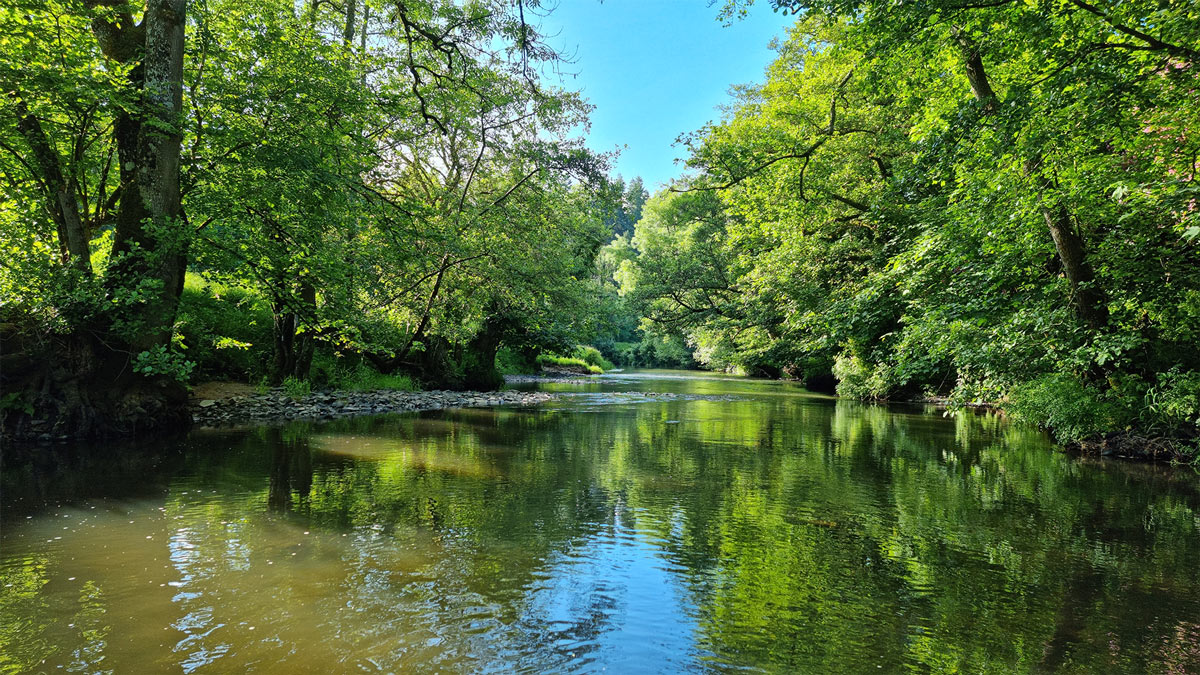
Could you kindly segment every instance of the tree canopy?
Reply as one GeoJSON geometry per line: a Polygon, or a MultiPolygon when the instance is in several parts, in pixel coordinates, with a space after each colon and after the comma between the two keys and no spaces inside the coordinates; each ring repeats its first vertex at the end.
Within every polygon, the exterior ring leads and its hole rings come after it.
{"type": "MultiPolygon", "coordinates": [[[[743,87],[725,118],[684,137],[689,170],[668,190],[653,197],[631,240],[635,250],[617,274],[624,292],[643,307],[647,329],[684,338],[709,366],[792,374],[816,384],[834,380],[840,393],[863,398],[946,396],[957,402],[997,402],[1069,440],[1136,427],[1193,435],[1200,412],[1200,354],[1195,347],[1200,327],[1197,192],[1197,51],[1200,17],[1187,3],[1122,3],[1116,8],[1073,2],[892,5],[872,2],[775,2],[777,8],[798,16],[761,85],[743,87]]],[[[731,18],[746,7],[733,2],[724,9],[731,18]]]]}

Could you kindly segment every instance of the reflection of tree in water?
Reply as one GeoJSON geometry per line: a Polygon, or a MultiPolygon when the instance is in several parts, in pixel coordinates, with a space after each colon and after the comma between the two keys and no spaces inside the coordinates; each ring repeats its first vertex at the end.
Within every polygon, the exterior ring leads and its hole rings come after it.
{"type": "MultiPolygon", "coordinates": [[[[770,670],[995,670],[1186,671],[1199,665],[1195,561],[1200,555],[1197,486],[1153,471],[1115,465],[1086,465],[1051,450],[1040,435],[1009,426],[992,416],[968,414],[946,420],[913,407],[884,407],[779,396],[754,400],[664,402],[577,414],[552,410],[463,410],[277,428],[220,436],[187,457],[188,480],[212,489],[235,483],[239,491],[203,522],[235,519],[240,508],[302,514],[306,529],[348,533],[338,554],[355,568],[342,589],[391,631],[410,622],[445,629],[462,656],[493,664],[501,653],[537,669],[567,657],[543,641],[548,634],[578,656],[619,632],[631,599],[608,565],[577,575],[562,561],[585,553],[612,562],[635,544],[664,562],[684,601],[657,611],[688,614],[693,630],[677,647],[721,667],[753,666],[770,670]],[[456,635],[466,607],[490,617],[487,631],[456,635]],[[554,612],[536,593],[553,579],[554,612]]],[[[212,526],[211,538],[229,537],[230,530],[212,526]]]]}
{"type": "Polygon", "coordinates": [[[271,462],[268,493],[268,508],[273,511],[283,513],[292,511],[294,507],[305,510],[309,507],[309,498],[313,483],[313,474],[312,451],[309,445],[307,434],[286,434],[281,427],[272,427],[267,429],[265,436],[265,443],[270,452],[271,462]]]}
{"type": "MultiPolygon", "coordinates": [[[[1051,449],[1040,436],[1004,425],[995,416],[964,414],[949,422],[913,407],[888,408],[840,402],[835,406],[781,398],[778,402],[726,402],[706,420],[695,402],[687,410],[649,404],[631,416],[533,414],[500,416],[446,414],[455,424],[397,428],[399,435],[442,453],[464,453],[497,470],[472,490],[463,491],[463,476],[411,474],[411,488],[434,492],[453,489],[445,521],[460,534],[490,541],[508,537],[534,552],[527,562],[588,535],[623,494],[642,529],[682,568],[700,619],[699,644],[721,662],[812,668],[899,667],[1057,669],[1080,663],[1111,668],[1109,642],[1124,644],[1120,664],[1146,664],[1160,657],[1139,646],[1156,636],[1152,611],[1187,612],[1195,585],[1189,562],[1196,558],[1195,489],[1119,467],[1087,468],[1051,449]],[[702,418],[685,426],[663,422],[689,413],[702,418]],[[1153,529],[1142,523],[1146,513],[1157,514],[1153,529]],[[1169,588],[1156,581],[1159,574],[1175,581],[1169,588]]],[[[607,629],[600,606],[594,614],[581,605],[570,630],[594,634],[607,629]]]]}
{"type": "Polygon", "coordinates": [[[104,444],[37,446],[18,446],[0,441],[0,493],[4,508],[0,510],[0,519],[11,520],[50,505],[63,505],[93,498],[129,498],[153,494],[166,488],[172,476],[184,467],[186,457],[179,446],[164,446],[159,440],[143,440],[104,444]]]}

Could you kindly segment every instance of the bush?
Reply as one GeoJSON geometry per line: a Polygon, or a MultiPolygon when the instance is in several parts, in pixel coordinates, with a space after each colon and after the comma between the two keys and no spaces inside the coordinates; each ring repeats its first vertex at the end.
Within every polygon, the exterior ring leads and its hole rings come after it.
{"type": "Polygon", "coordinates": [[[351,391],[374,391],[379,390],[416,391],[420,389],[410,376],[399,374],[382,374],[365,362],[354,360],[345,360],[326,354],[318,354],[314,359],[310,379],[313,384],[320,388],[330,388],[351,391]]]}
{"type": "Polygon", "coordinates": [[[336,383],[337,388],[352,391],[373,391],[378,390],[415,391],[419,389],[411,377],[400,374],[382,374],[364,365],[348,373],[336,383]]]}
{"type": "Polygon", "coordinates": [[[194,376],[209,378],[226,378],[247,381],[254,381],[263,375],[271,357],[272,341],[272,314],[265,300],[250,291],[206,281],[197,274],[188,274],[180,302],[176,328],[182,336],[185,357],[196,364],[194,376]]]}
{"type": "Polygon", "coordinates": [[[306,380],[302,380],[289,376],[283,380],[281,386],[285,394],[294,400],[298,400],[309,396],[311,392],[311,384],[306,380]]]}
{"type": "Polygon", "coordinates": [[[533,374],[539,371],[539,366],[535,359],[531,358],[526,354],[504,346],[498,350],[496,357],[496,368],[502,374],[533,374]]]}
{"type": "Polygon", "coordinates": [[[578,345],[572,353],[573,358],[581,360],[590,365],[599,367],[603,370],[610,370],[614,368],[614,364],[605,358],[597,348],[585,345],[578,345]]]}
{"type": "Polygon", "coordinates": [[[1158,383],[1145,394],[1145,409],[1151,425],[1165,427],[1169,430],[1173,431],[1200,426],[1200,371],[1183,371],[1177,366],[1164,373],[1160,374],[1158,383]]]}
{"type": "Polygon", "coordinates": [[[837,381],[836,391],[839,396],[861,400],[876,400],[886,398],[890,390],[884,370],[885,366],[878,364],[873,367],[863,359],[855,355],[844,353],[835,358],[832,371],[837,381]]]}
{"type": "Polygon", "coordinates": [[[1123,428],[1129,421],[1130,412],[1126,402],[1108,395],[1070,375],[1052,373],[1011,389],[1005,410],[1015,418],[1049,430],[1060,443],[1069,444],[1123,428]]]}
{"type": "Polygon", "coordinates": [[[590,364],[582,359],[545,354],[541,354],[536,357],[536,362],[539,366],[546,367],[556,367],[571,370],[577,370],[582,373],[599,374],[603,374],[603,369],[598,366],[590,364]]]}

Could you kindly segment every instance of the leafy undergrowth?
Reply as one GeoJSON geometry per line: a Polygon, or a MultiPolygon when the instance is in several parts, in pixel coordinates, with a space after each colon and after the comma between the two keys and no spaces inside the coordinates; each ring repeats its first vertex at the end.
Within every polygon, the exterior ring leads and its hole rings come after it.
{"type": "Polygon", "coordinates": [[[570,357],[563,357],[554,355],[542,354],[537,357],[536,361],[538,365],[545,369],[553,370],[555,369],[573,372],[596,374],[601,374],[605,371],[598,366],[590,364],[582,359],[570,357]]]}

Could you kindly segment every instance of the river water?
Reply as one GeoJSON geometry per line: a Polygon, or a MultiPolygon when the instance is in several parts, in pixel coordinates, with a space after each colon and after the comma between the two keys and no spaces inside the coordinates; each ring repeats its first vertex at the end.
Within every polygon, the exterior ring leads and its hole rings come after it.
{"type": "Polygon", "coordinates": [[[1041,434],[980,413],[950,416],[919,406],[869,406],[809,393],[789,383],[652,371],[605,375],[592,384],[541,384],[564,397],[537,408],[469,409],[222,431],[197,430],[185,438],[98,448],[42,450],[34,461],[8,453],[0,477],[0,672],[615,672],[1200,672],[1200,481],[1189,471],[1074,459],[1056,450],[1041,434]]]}

